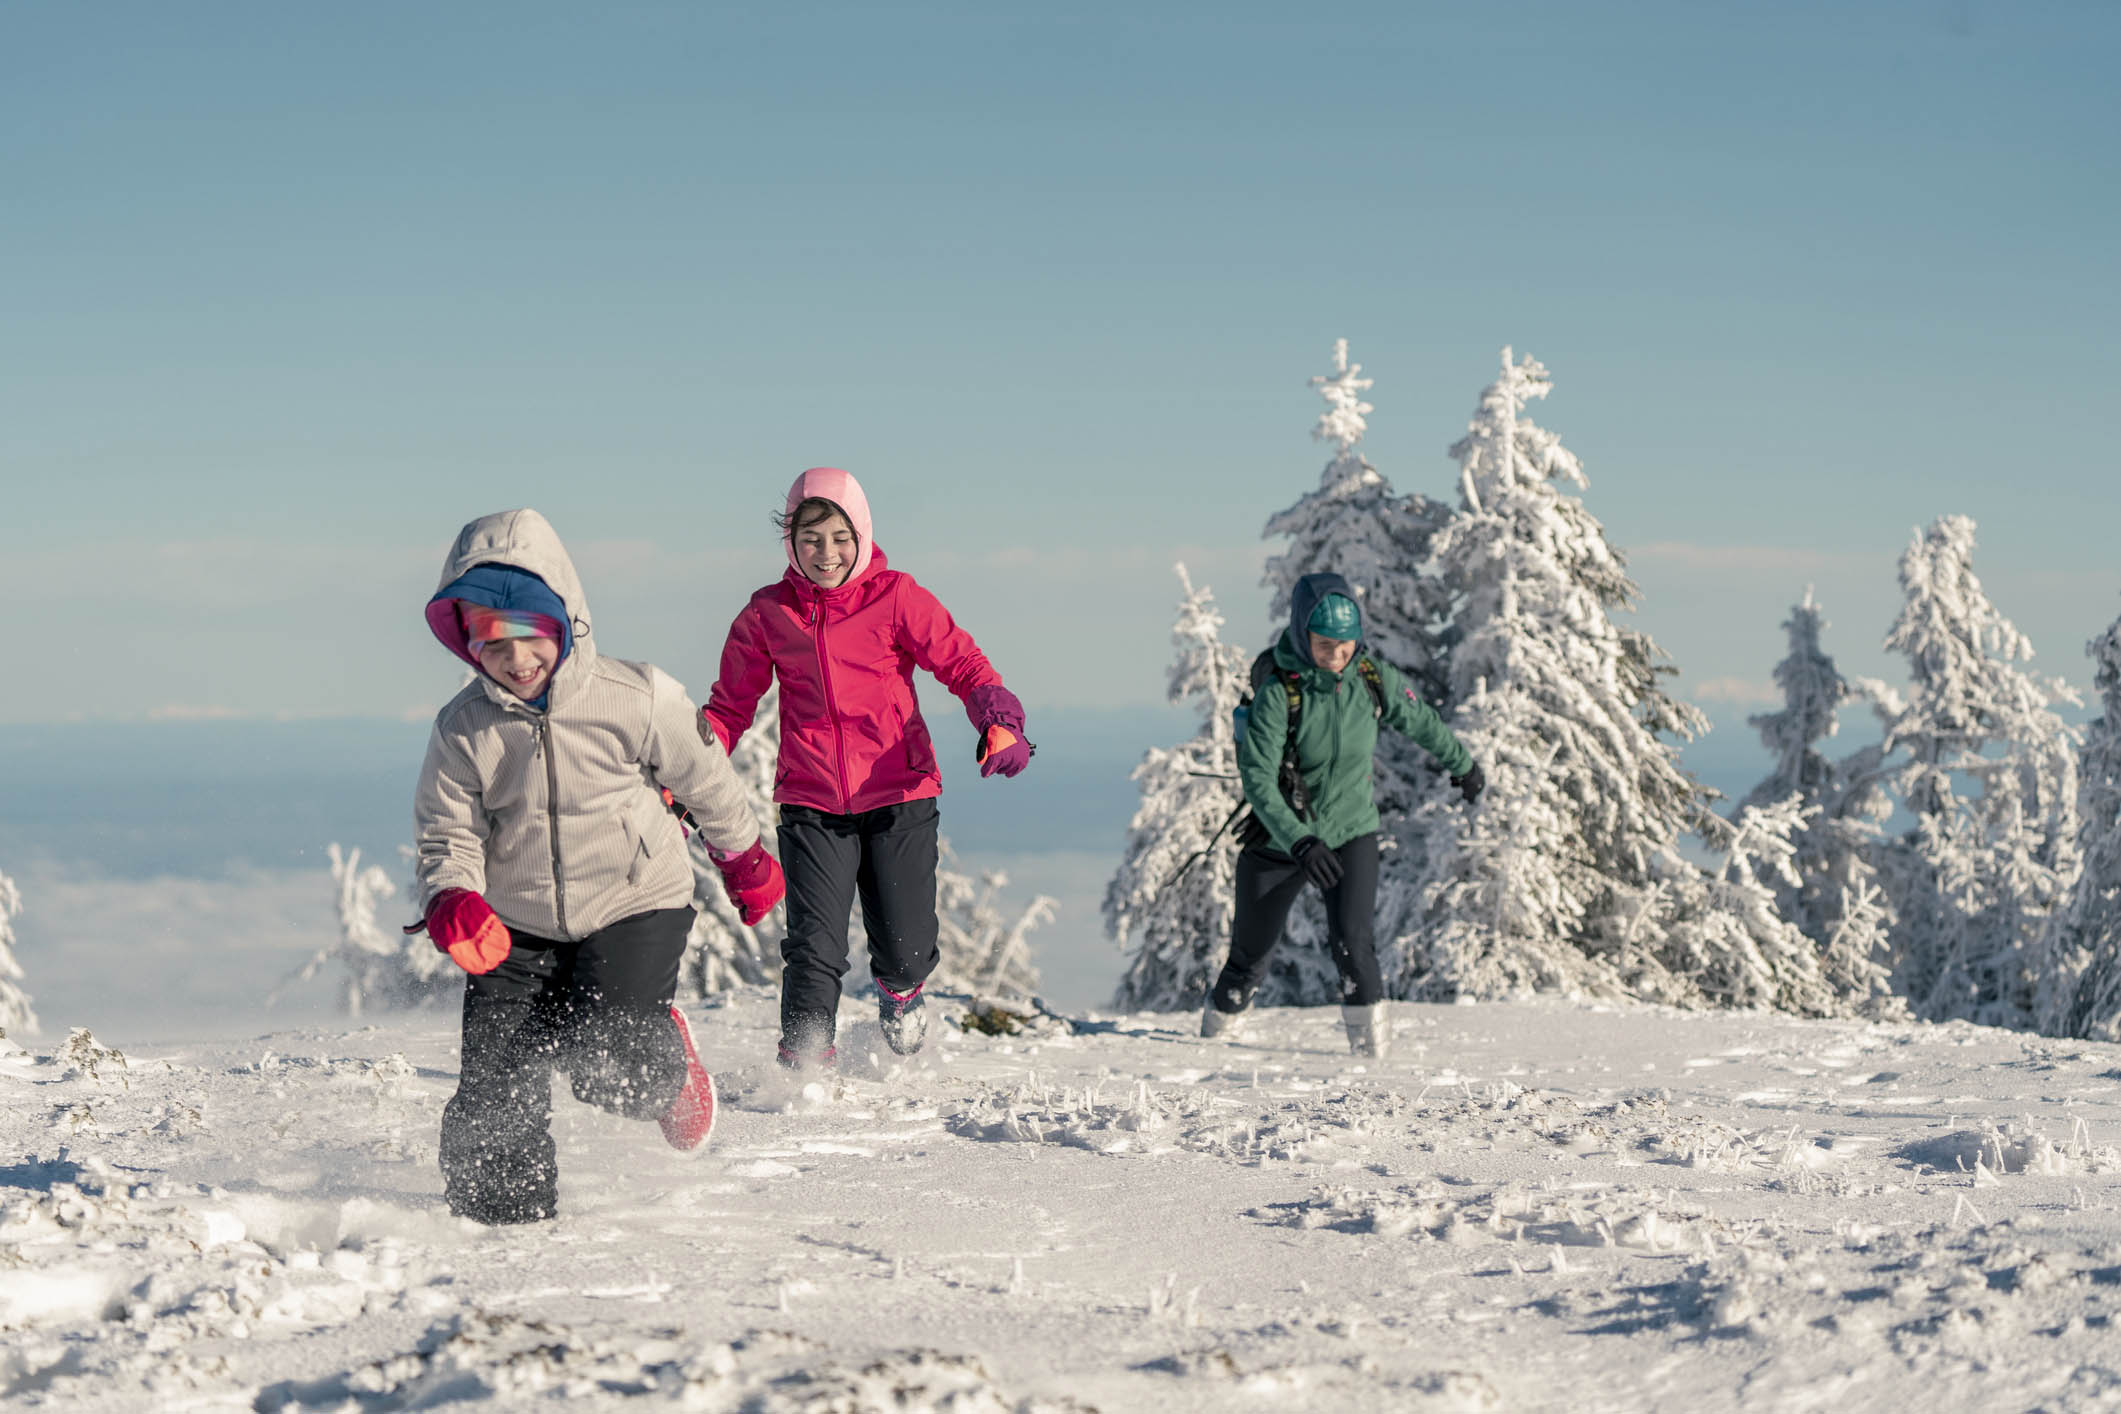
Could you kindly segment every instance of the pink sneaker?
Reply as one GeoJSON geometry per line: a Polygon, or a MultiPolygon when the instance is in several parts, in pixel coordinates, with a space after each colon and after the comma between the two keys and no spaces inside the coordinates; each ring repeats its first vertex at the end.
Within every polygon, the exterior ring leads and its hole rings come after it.
{"type": "Polygon", "coordinates": [[[666,1141],[675,1149],[689,1151],[702,1146],[713,1132],[717,1106],[713,1079],[700,1063],[687,1019],[681,1010],[672,1004],[670,1012],[679,1034],[685,1056],[687,1073],[685,1086],[659,1122],[666,1141]]]}

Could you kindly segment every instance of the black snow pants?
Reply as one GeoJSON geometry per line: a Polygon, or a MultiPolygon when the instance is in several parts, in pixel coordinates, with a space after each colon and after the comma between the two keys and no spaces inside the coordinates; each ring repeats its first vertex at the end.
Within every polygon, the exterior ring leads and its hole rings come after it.
{"type": "Polygon", "coordinates": [[[682,1041],[669,1013],[693,912],[688,907],[650,911],[621,920],[575,943],[514,934],[510,954],[493,972],[470,977],[464,997],[459,1088],[444,1110],[439,1154],[450,1212],[491,1224],[550,1219],[556,1208],[557,1159],[548,1128],[553,1069],[567,1070],[576,1099],[628,1118],[657,1118],[669,1109],[686,1082],[682,1041]]]}
{"type": "Polygon", "coordinates": [[[787,932],[783,943],[782,1036],[792,1048],[806,1050],[832,1044],[842,978],[849,969],[849,920],[854,899],[859,895],[873,977],[901,995],[927,979],[939,960],[936,900],[938,802],[930,797],[853,814],[833,814],[800,806],[782,806],[777,839],[787,884],[787,932]]]}
{"type": "MultiPolygon", "coordinates": [[[[1235,872],[1235,911],[1229,955],[1210,996],[1215,1009],[1228,1013],[1243,1011],[1266,974],[1270,958],[1294,902],[1307,881],[1302,865],[1292,856],[1263,843],[1241,850],[1235,872]]],[[[1341,977],[1343,1004],[1366,1005],[1384,999],[1374,940],[1375,906],[1379,875],[1379,837],[1373,832],[1352,838],[1335,851],[1344,873],[1336,887],[1323,891],[1330,953],[1341,977]]]]}

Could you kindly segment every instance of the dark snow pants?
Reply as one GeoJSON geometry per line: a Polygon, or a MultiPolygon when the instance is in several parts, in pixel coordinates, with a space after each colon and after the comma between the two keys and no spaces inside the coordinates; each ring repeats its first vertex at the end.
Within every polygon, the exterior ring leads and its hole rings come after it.
{"type": "Polygon", "coordinates": [[[488,1223],[526,1222],[552,1217],[556,1206],[556,1159],[548,1126],[553,1069],[566,1069],[576,1099],[628,1118],[655,1118],[667,1111],[683,1087],[686,1073],[682,1043],[669,1012],[694,911],[687,907],[652,911],[620,920],[578,942],[553,941],[515,932],[509,956],[493,972],[470,977],[464,995],[459,1088],[443,1112],[440,1157],[450,1211],[488,1223]]]}
{"type": "Polygon", "coordinates": [[[936,890],[938,805],[930,797],[854,814],[832,814],[798,805],[781,807],[778,839],[787,888],[787,932],[783,942],[782,1032],[784,1041],[803,1050],[831,1044],[843,977],[849,969],[849,922],[852,905],[859,894],[873,977],[901,995],[927,979],[939,960],[936,890]]]}
{"type": "MultiPolygon", "coordinates": [[[[1296,898],[1308,882],[1301,864],[1292,856],[1263,843],[1240,851],[1235,872],[1235,911],[1229,955],[1210,996],[1218,1011],[1241,1012],[1266,974],[1269,961],[1296,898]]],[[[1379,873],[1379,843],[1375,832],[1349,840],[1335,851],[1344,872],[1339,884],[1323,892],[1330,953],[1341,977],[1343,1004],[1366,1005],[1384,999],[1374,940],[1374,916],[1379,873]]]]}

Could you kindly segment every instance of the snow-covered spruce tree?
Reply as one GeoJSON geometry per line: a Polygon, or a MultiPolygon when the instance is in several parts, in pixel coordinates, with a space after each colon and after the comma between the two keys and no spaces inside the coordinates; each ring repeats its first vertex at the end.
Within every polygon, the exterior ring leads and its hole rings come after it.
{"type": "Polygon", "coordinates": [[[1776,910],[1819,948],[1820,966],[1834,992],[1857,1002],[1867,997],[1872,1010],[1889,1010],[1889,914],[1872,859],[1892,804],[1875,782],[1880,747],[1868,747],[1839,762],[1820,752],[1820,744],[1838,733],[1841,708],[1867,702],[1887,726],[1902,707],[1897,694],[1881,681],[1843,676],[1819,642],[1826,622],[1809,588],[1783,625],[1789,636],[1789,652],[1773,673],[1785,696],[1782,710],[1748,718],[1776,759],[1773,769],[1741,802],[1742,810],[1764,810],[1792,800],[1798,803],[1787,868],[1770,870],[1776,910]]]}
{"type": "Polygon", "coordinates": [[[343,850],[336,841],[327,846],[340,936],[321,948],[266,999],[271,1005],[292,986],[312,978],[329,963],[338,962],[343,970],[341,1001],[347,1015],[358,1017],[368,1010],[410,1009],[453,997],[462,974],[424,935],[411,935],[378,920],[378,903],[398,896],[398,888],[379,865],[362,866],[360,849],[343,850]]]}
{"type": "Polygon", "coordinates": [[[1918,1016],[2022,1027],[2033,1023],[2034,951],[2048,919],[2077,874],[2077,732],[2058,717],[2051,704],[2079,699],[2061,680],[2038,681],[2015,665],[2033,654],[2029,641],[1989,601],[1971,567],[1976,524],[1965,516],[1944,516],[1916,536],[1901,562],[1904,605],[1885,642],[1911,665],[1909,701],[1889,729],[1879,775],[1893,784],[1916,824],[1880,851],[1880,878],[1895,912],[1896,987],[1918,1016]]]}
{"type": "Polygon", "coordinates": [[[1664,693],[1658,679],[1673,671],[1651,639],[1611,618],[1640,598],[1620,558],[1580,499],[1555,483],[1588,486],[1578,459],[1522,411],[1552,387],[1544,367],[1504,350],[1499,380],[1485,390],[1467,435],[1451,451],[1460,466],[1461,506],[1434,539],[1437,566],[1458,600],[1450,668],[1455,730],[1487,773],[1489,794],[1471,811],[1436,799],[1422,806],[1429,841],[1420,878],[1428,926],[1401,939],[1387,983],[1396,996],[1493,997],[1537,989],[1626,996],[1673,1003],[1778,1006],[1813,1012],[1835,1009],[1809,950],[1774,944],[1760,920],[1723,917],[1730,900],[1679,852],[1682,834],[1702,829],[1730,851],[1733,828],[1707,810],[1708,793],[1680,768],[1676,743],[1706,728],[1700,712],[1664,693]]]}
{"type": "Polygon", "coordinates": [[[1107,935],[1123,947],[1140,935],[1113,1003],[1123,1010],[1184,1010],[1200,1005],[1227,952],[1233,910],[1235,853],[1227,828],[1243,799],[1237,776],[1232,712],[1246,689],[1250,655],[1220,639],[1224,619],[1208,586],[1194,587],[1183,564],[1175,567],[1184,590],[1171,636],[1176,649],[1167,685],[1168,700],[1197,706],[1201,723],[1194,737],[1174,748],[1151,748],[1133,773],[1142,797],[1129,827],[1125,853],[1104,894],[1103,913],[1107,935]]]}
{"type": "Polygon", "coordinates": [[[2036,1021],[2045,1033],[2121,1042],[2121,619],[2086,647],[2096,666],[2094,684],[2101,697],[2101,715],[2088,725],[2081,753],[2077,802],[2079,873],[2064,903],[2053,912],[2037,955],[2036,1021]]]}
{"type": "MultiPolygon", "coordinates": [[[[1349,358],[1346,339],[1334,344],[1331,373],[1309,379],[1327,405],[1312,428],[1312,438],[1334,448],[1315,488],[1266,521],[1264,537],[1287,537],[1285,548],[1266,562],[1263,581],[1271,593],[1270,611],[1277,625],[1287,615],[1294,583],[1308,572],[1333,571],[1347,577],[1362,606],[1365,649],[1404,670],[1428,700],[1442,708],[1447,684],[1445,654],[1439,632],[1450,606],[1448,591],[1424,569],[1434,535],[1450,515],[1449,506],[1417,493],[1400,496],[1359,450],[1373,407],[1361,397],[1373,384],[1349,358]]],[[[1445,789],[1427,754],[1396,733],[1384,732],[1378,742],[1375,782],[1383,855],[1376,922],[1380,946],[1419,926],[1420,904],[1407,864],[1425,851],[1412,814],[1418,802],[1445,789]]],[[[1316,893],[1306,891],[1289,917],[1289,946],[1278,949],[1259,995],[1264,1003],[1328,1004],[1341,996],[1337,974],[1324,958],[1324,916],[1316,893]]]]}
{"type": "Polygon", "coordinates": [[[0,872],[0,1034],[35,1034],[39,1027],[30,996],[22,986],[26,976],[12,952],[16,941],[13,921],[22,912],[22,901],[18,886],[5,874],[0,872]]]}

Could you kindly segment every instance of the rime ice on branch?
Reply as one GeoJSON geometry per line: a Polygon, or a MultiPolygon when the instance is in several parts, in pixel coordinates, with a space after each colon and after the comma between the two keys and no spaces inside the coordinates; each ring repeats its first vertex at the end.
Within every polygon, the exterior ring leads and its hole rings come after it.
{"type": "MultiPolygon", "coordinates": [[[[979,997],[1008,1000],[1028,1000],[1037,993],[1040,978],[1031,955],[1029,934],[1055,917],[1059,902],[1048,896],[1038,895],[1012,919],[1003,910],[1000,895],[1009,882],[1004,872],[992,870],[982,873],[977,881],[950,868],[939,868],[937,878],[940,959],[929,985],[939,990],[963,992],[979,997]]],[[[944,859],[952,857],[945,844],[944,859]]]]}
{"type": "MultiPolygon", "coordinates": [[[[696,915],[680,970],[680,994],[701,997],[743,986],[776,983],[780,969],[779,942],[786,928],[785,903],[778,903],[756,927],[746,927],[727,896],[719,873],[700,848],[687,850],[694,877],[693,905],[696,915]]],[[[755,710],[754,724],[739,740],[729,757],[748,807],[771,843],[779,811],[772,798],[779,748],[778,686],[773,686],[762,696],[755,710]]]]}
{"type": "Polygon", "coordinates": [[[424,935],[406,935],[401,928],[378,921],[378,903],[398,896],[398,888],[379,865],[362,866],[360,849],[343,850],[336,841],[327,847],[340,937],[324,946],[265,999],[270,1006],[292,986],[311,979],[327,964],[336,960],[343,969],[341,1000],[346,1015],[358,1017],[371,1009],[394,1010],[429,1004],[453,995],[460,972],[447,956],[433,947],[424,935]]]}
{"type": "Polygon", "coordinates": [[[22,912],[22,899],[18,888],[6,874],[0,872],[0,1033],[35,1034],[39,1027],[30,996],[22,986],[25,974],[13,954],[16,939],[13,920],[22,912]]]}
{"type": "Polygon", "coordinates": [[[1895,911],[1896,984],[1918,1016],[2023,1027],[2032,1024],[2039,938],[2077,871],[2077,732],[2058,717],[2051,704],[2079,700],[2065,682],[2037,680],[2015,665],[2033,655],[2030,643],[1989,601],[1971,567],[1976,524],[1965,516],[1945,516],[1917,535],[1900,563],[1905,602],[1885,644],[1908,660],[1912,682],[1908,703],[1889,728],[1878,777],[1894,785],[1916,824],[1880,851],[1880,876],[1895,911]]]}
{"type": "Polygon", "coordinates": [[[1772,876],[1777,910],[1819,948],[1822,968],[1837,993],[1879,1009],[1890,1009],[1886,963],[1890,914],[1872,859],[1891,803],[1874,783],[1882,747],[1873,744],[1838,762],[1827,757],[1817,747],[1839,731],[1838,713],[1844,706],[1867,702],[1886,726],[1903,707],[1896,693],[1881,681],[1845,678],[1821,645],[1824,617],[1809,589],[1785,623],[1790,651],[1773,673],[1784,692],[1784,709],[1748,718],[1776,759],[1774,769],[1745,797],[1744,810],[1764,810],[1792,800],[1798,805],[1787,866],[1772,876]]]}
{"type": "Polygon", "coordinates": [[[2088,725],[2081,753],[2077,802],[2079,873],[2063,904],[2053,912],[2039,951],[2042,984],[2036,996],[2039,1028],[2050,1033],[2121,1042],[2121,619],[2086,646],[2095,664],[2094,686],[2100,695],[2101,715],[2088,725]]]}

